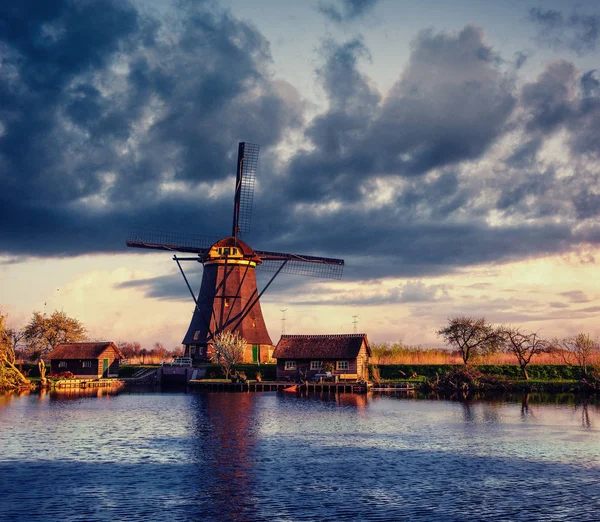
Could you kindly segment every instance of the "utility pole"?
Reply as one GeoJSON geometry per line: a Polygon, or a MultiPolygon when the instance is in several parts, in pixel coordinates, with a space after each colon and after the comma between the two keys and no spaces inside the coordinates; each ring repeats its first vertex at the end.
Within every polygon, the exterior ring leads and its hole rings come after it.
{"type": "Polygon", "coordinates": [[[285,312],[287,311],[287,307],[286,309],[280,309],[280,310],[282,313],[281,324],[282,322],[281,330],[281,334],[282,336],[285,335],[285,323],[286,319],[285,312]]]}
{"type": "Polygon", "coordinates": [[[354,334],[358,333],[357,332],[358,317],[359,317],[358,315],[354,315],[352,316],[353,318],[354,330],[354,334]]]}

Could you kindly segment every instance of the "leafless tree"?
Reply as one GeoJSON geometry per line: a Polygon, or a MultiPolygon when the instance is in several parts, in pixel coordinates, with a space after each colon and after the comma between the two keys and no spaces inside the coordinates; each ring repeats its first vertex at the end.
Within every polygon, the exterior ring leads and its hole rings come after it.
{"type": "Polygon", "coordinates": [[[223,331],[216,335],[214,343],[214,353],[211,357],[212,361],[220,365],[224,374],[226,379],[229,379],[231,375],[235,372],[235,366],[242,361],[244,349],[247,343],[245,339],[241,338],[238,332],[223,331]]]}
{"type": "Polygon", "coordinates": [[[5,326],[6,316],[0,309],[0,390],[5,389],[17,388],[20,386],[28,386],[30,382],[21,372],[15,364],[15,352],[13,339],[9,330],[5,326]]]}
{"type": "Polygon", "coordinates": [[[512,354],[516,357],[524,377],[527,381],[529,379],[527,368],[534,356],[544,353],[548,347],[548,342],[538,336],[538,332],[529,333],[522,331],[521,328],[508,326],[501,329],[504,347],[507,352],[512,354]]]}
{"type": "Polygon", "coordinates": [[[118,341],[118,345],[123,354],[127,359],[131,359],[138,356],[141,350],[141,344],[136,341],[131,342],[129,341],[118,341]]]}
{"type": "Polygon", "coordinates": [[[438,336],[442,337],[447,344],[456,348],[459,352],[465,365],[467,365],[472,356],[495,349],[501,344],[502,337],[498,330],[490,324],[486,322],[485,318],[476,318],[464,316],[450,317],[447,326],[437,331],[438,336]]]}
{"type": "Polygon", "coordinates": [[[151,354],[156,358],[162,360],[164,360],[166,356],[167,352],[163,344],[159,342],[155,342],[152,351],[151,349],[151,354]]]}
{"type": "Polygon", "coordinates": [[[587,377],[588,373],[588,368],[594,356],[600,352],[600,346],[598,341],[592,339],[588,334],[580,333],[574,336],[561,339],[553,339],[552,344],[554,351],[558,352],[566,364],[571,365],[578,365],[580,369],[583,378],[587,377]]]}

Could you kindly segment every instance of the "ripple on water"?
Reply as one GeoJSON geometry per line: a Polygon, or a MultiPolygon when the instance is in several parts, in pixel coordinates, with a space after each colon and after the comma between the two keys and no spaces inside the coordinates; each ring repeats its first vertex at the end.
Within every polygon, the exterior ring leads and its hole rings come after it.
{"type": "Polygon", "coordinates": [[[0,400],[0,520],[244,520],[448,520],[594,520],[598,512],[600,453],[597,406],[588,404],[582,417],[582,406],[529,405],[525,415],[520,403],[425,401],[349,396],[299,397],[287,394],[138,394],[122,393],[111,396],[26,396],[0,400]]]}

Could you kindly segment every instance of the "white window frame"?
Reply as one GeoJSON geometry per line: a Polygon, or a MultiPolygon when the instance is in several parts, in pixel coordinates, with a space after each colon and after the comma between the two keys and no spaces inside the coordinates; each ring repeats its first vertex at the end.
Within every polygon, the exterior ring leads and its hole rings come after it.
{"type": "Polygon", "coordinates": [[[297,370],[297,365],[295,360],[286,360],[284,364],[284,370],[288,371],[297,370]]]}
{"type": "Polygon", "coordinates": [[[340,361],[336,361],[336,370],[348,370],[349,368],[349,361],[347,360],[338,360],[340,361]]]}
{"type": "Polygon", "coordinates": [[[82,367],[85,368],[92,368],[92,361],[86,360],[85,359],[82,363],[82,367]]]}
{"type": "Polygon", "coordinates": [[[68,365],[67,361],[59,361],[58,366],[60,368],[67,368],[68,366],[68,365]]]}
{"type": "Polygon", "coordinates": [[[310,370],[321,370],[323,361],[321,360],[311,360],[310,365],[310,370]]]}

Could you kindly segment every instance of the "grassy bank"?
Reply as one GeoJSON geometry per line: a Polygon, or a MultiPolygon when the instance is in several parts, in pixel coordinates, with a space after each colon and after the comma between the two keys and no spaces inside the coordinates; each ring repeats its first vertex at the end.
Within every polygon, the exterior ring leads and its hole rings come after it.
{"type": "MultiPolygon", "coordinates": [[[[464,368],[463,364],[425,364],[421,365],[413,364],[390,364],[386,365],[370,365],[371,376],[374,368],[378,368],[381,379],[391,381],[403,381],[407,379],[433,379],[437,376],[442,376],[458,369],[464,368]]],[[[531,381],[577,381],[582,377],[579,368],[575,366],[550,364],[546,365],[529,365],[527,369],[531,381]]],[[[492,375],[516,381],[524,379],[520,367],[513,364],[503,365],[474,365],[470,366],[485,375],[492,375]]]]}

